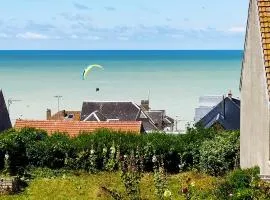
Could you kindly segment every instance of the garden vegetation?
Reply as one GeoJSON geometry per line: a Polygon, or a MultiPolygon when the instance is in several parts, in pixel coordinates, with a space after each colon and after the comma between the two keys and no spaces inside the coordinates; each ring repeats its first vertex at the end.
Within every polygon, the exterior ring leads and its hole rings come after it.
{"type": "MultiPolygon", "coordinates": [[[[12,129],[0,134],[0,169],[4,175],[15,175],[25,179],[30,178],[30,189],[35,188],[34,183],[41,184],[43,180],[51,179],[68,184],[71,184],[72,180],[89,179],[100,176],[105,180],[109,177],[118,184],[114,184],[94,181],[90,187],[97,187],[102,194],[95,194],[95,199],[130,199],[134,200],[147,199],[270,199],[270,186],[266,183],[259,180],[258,169],[243,170],[239,169],[239,131],[228,131],[220,132],[214,129],[205,129],[198,127],[188,129],[187,134],[177,135],[156,133],[139,135],[130,133],[126,134],[104,130],[99,130],[94,133],[83,133],[73,139],[62,133],[56,133],[50,136],[45,131],[29,128],[18,130],[12,129]]],[[[32,198],[26,190],[21,196],[32,198]]],[[[85,188],[83,193],[92,193],[85,188]]],[[[73,199],[85,199],[81,196],[73,199]]]]}

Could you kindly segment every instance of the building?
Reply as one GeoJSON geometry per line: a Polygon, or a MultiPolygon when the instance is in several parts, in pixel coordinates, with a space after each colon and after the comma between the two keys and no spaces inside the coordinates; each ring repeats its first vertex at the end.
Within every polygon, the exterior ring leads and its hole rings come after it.
{"type": "Polygon", "coordinates": [[[166,116],[166,114],[165,110],[146,110],[145,112],[153,121],[156,127],[160,130],[169,131],[173,131],[174,125],[174,119],[170,118],[171,117],[166,116]]]}
{"type": "Polygon", "coordinates": [[[223,96],[221,95],[217,96],[211,95],[207,96],[203,96],[199,97],[199,107],[195,108],[195,112],[194,123],[196,123],[200,120],[208,113],[219,103],[223,100],[223,96]]]}
{"type": "Polygon", "coordinates": [[[229,93],[227,97],[225,97],[214,107],[204,116],[195,124],[199,125],[199,124],[206,128],[214,127],[219,129],[226,130],[239,130],[240,128],[240,100],[235,98],[233,98],[231,93],[229,93]]]}
{"type": "Polygon", "coordinates": [[[6,105],[5,100],[1,89],[0,91],[0,132],[1,132],[8,129],[12,127],[8,111],[6,105]]]}
{"type": "Polygon", "coordinates": [[[30,128],[35,128],[45,130],[49,135],[56,132],[67,133],[69,136],[74,137],[78,136],[81,133],[85,132],[90,133],[95,131],[99,129],[108,129],[114,131],[119,131],[127,133],[134,133],[139,134],[145,131],[143,130],[142,126],[142,122],[136,121],[130,121],[126,122],[122,121],[102,122],[77,121],[71,120],[73,121],[63,120],[16,120],[15,127],[15,129],[30,128]]]}
{"type": "Polygon", "coordinates": [[[142,121],[143,130],[146,132],[168,131],[173,131],[174,120],[166,115],[165,110],[150,110],[149,104],[149,100],[142,100],[140,105],[133,102],[125,101],[122,102],[118,101],[103,101],[95,102],[97,101],[87,102],[83,102],[82,109],[81,111],[68,111],[64,110],[60,111],[53,115],[51,114],[51,110],[47,109],[46,115],[47,120],[82,121],[94,121],[98,122],[115,121],[142,121]]]}
{"type": "Polygon", "coordinates": [[[260,166],[260,171],[262,175],[270,175],[270,129],[269,125],[270,121],[269,114],[270,86],[270,7],[270,0],[250,0],[247,25],[243,59],[240,82],[241,100],[241,114],[240,137],[240,163],[242,168],[248,168],[256,166],[260,166]]]}
{"type": "Polygon", "coordinates": [[[158,128],[155,124],[155,123],[149,116],[142,107],[133,102],[107,101],[93,101],[91,102],[83,102],[81,113],[81,121],[141,121],[142,123],[143,130],[146,132],[155,132],[160,130],[158,128]]]}
{"type": "Polygon", "coordinates": [[[70,111],[62,110],[58,112],[53,115],[51,114],[51,110],[49,109],[47,109],[46,115],[46,119],[49,120],[71,120],[80,121],[80,113],[82,112],[78,111],[70,111]]]}

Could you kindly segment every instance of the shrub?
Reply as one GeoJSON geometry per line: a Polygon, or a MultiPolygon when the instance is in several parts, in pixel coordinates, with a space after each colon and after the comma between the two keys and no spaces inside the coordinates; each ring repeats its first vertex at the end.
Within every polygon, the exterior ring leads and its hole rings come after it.
{"type": "MultiPolygon", "coordinates": [[[[66,168],[73,169],[80,169],[88,171],[102,170],[106,170],[110,171],[119,169],[119,160],[121,155],[131,155],[132,152],[136,152],[137,164],[145,171],[153,171],[153,167],[152,158],[154,154],[158,156],[163,155],[164,161],[164,167],[167,172],[174,173],[181,171],[197,168],[204,163],[199,161],[205,157],[203,156],[210,154],[207,148],[207,141],[221,142],[216,139],[217,132],[213,129],[189,128],[186,135],[176,135],[156,133],[139,135],[133,134],[124,134],[103,129],[90,134],[83,133],[77,137],[73,138],[63,134],[58,133],[48,136],[47,133],[41,130],[27,128],[17,131],[12,129],[0,135],[0,166],[3,170],[4,158],[5,153],[8,152],[10,156],[10,164],[13,171],[29,166],[38,167],[46,167],[54,169],[66,168]],[[204,150],[200,147],[204,145],[204,150]]],[[[225,161],[231,163],[231,156],[225,156],[225,161]]],[[[230,134],[237,135],[234,133],[228,133],[221,138],[231,137],[230,134]]]]}
{"type": "Polygon", "coordinates": [[[259,179],[259,169],[257,168],[254,168],[250,169],[246,169],[244,170],[238,169],[231,172],[226,176],[224,181],[217,187],[217,189],[216,193],[218,198],[226,200],[227,199],[242,200],[242,199],[246,200],[253,199],[259,196],[258,191],[258,187],[257,187],[259,179]]]}
{"type": "Polygon", "coordinates": [[[200,148],[200,150],[198,154],[200,157],[199,165],[201,170],[215,176],[224,174],[228,171],[233,169],[238,166],[235,166],[236,160],[237,159],[239,159],[239,155],[238,157],[240,147],[239,138],[239,132],[224,132],[219,134],[212,140],[208,140],[204,141],[200,148]]]}
{"type": "Polygon", "coordinates": [[[142,176],[141,172],[136,165],[135,158],[135,157],[132,153],[129,157],[125,155],[121,163],[121,177],[123,184],[124,184],[127,195],[128,196],[130,200],[139,200],[141,199],[140,184],[140,183],[142,176]]]}

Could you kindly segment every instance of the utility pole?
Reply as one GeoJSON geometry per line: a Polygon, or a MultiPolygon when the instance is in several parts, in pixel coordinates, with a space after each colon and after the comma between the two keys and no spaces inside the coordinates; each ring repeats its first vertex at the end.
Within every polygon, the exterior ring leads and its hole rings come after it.
{"type": "Polygon", "coordinates": [[[178,129],[178,120],[179,122],[178,117],[181,117],[179,116],[174,116],[176,117],[175,122],[175,130],[177,133],[178,129]]]}
{"type": "Polygon", "coordinates": [[[59,111],[59,106],[60,98],[62,98],[62,96],[58,95],[57,95],[53,97],[57,98],[58,106],[58,113],[59,111]]]}

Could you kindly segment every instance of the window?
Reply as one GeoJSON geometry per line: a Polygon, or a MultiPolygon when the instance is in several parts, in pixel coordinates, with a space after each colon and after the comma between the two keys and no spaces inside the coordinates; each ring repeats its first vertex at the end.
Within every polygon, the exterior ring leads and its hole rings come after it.
{"type": "Polygon", "coordinates": [[[68,119],[73,119],[74,118],[74,114],[69,114],[68,117],[68,119]]]}

